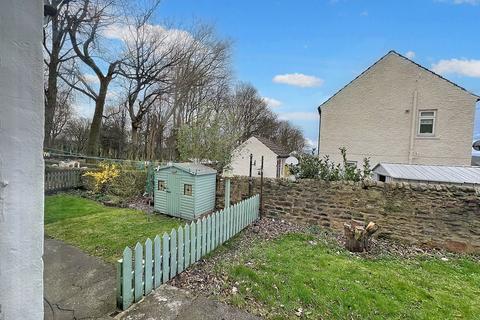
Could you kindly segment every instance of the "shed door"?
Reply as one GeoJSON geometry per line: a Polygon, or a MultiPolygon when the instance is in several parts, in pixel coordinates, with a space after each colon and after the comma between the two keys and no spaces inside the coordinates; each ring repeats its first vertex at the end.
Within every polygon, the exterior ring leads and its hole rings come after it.
{"type": "Polygon", "coordinates": [[[167,213],[172,215],[179,216],[180,214],[180,195],[181,177],[178,173],[176,169],[173,169],[168,176],[167,187],[167,213]]]}

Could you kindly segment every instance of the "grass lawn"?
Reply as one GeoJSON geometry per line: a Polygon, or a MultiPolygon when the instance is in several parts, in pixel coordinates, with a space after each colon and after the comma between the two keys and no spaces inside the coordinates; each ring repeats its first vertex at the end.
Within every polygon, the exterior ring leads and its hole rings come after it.
{"type": "Polygon", "coordinates": [[[388,256],[373,258],[366,258],[350,254],[337,246],[318,239],[308,234],[288,234],[272,242],[258,244],[246,252],[236,261],[223,262],[218,267],[227,273],[230,282],[238,287],[238,293],[230,295],[231,303],[264,315],[271,319],[470,319],[480,319],[480,263],[470,258],[449,258],[448,262],[437,258],[403,258],[388,256]],[[252,299],[258,303],[251,303],[252,299]]]}
{"type": "Polygon", "coordinates": [[[182,220],[160,215],[148,215],[138,210],[107,207],[94,201],[76,196],[64,194],[47,196],[45,202],[45,231],[48,236],[62,240],[75,246],[90,254],[100,257],[109,262],[114,262],[120,257],[125,246],[133,247],[137,241],[142,243],[149,237],[153,238],[157,234],[161,235],[165,232],[170,232],[174,228],[184,224],[182,220]]]}

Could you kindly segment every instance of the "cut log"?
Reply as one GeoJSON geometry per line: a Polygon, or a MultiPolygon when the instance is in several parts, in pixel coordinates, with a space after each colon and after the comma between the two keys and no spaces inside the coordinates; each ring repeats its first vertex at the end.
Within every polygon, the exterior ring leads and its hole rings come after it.
{"type": "Polygon", "coordinates": [[[378,226],[372,222],[368,223],[367,227],[365,227],[364,222],[353,220],[349,223],[344,223],[345,248],[352,252],[361,252],[368,251],[370,247],[370,240],[373,234],[378,230],[378,226]]]}

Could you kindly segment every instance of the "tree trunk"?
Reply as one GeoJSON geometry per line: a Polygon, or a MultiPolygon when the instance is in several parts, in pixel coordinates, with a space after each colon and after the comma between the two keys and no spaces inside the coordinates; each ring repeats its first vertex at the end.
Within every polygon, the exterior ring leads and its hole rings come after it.
{"type": "Polygon", "coordinates": [[[345,248],[352,252],[362,252],[370,250],[370,242],[371,236],[378,230],[378,226],[374,223],[370,222],[365,229],[364,222],[353,220],[349,223],[344,223],[345,248]]]}
{"type": "Polygon", "coordinates": [[[44,143],[44,147],[51,147],[52,143],[51,132],[52,132],[54,115],[57,105],[58,83],[58,72],[60,49],[60,42],[58,28],[58,17],[54,16],[52,19],[52,44],[49,64],[48,65],[48,74],[45,106],[44,143]]]}
{"type": "Polygon", "coordinates": [[[87,155],[96,156],[98,152],[98,148],[104,109],[107,91],[108,86],[111,79],[109,78],[105,78],[100,80],[100,88],[98,96],[96,100],[95,106],[95,110],[90,129],[87,147],[87,155]]]}
{"type": "Polygon", "coordinates": [[[132,138],[130,154],[130,158],[132,159],[136,159],[138,151],[139,145],[138,147],[139,141],[139,126],[136,122],[132,122],[131,124],[132,128],[132,133],[131,131],[132,138]]]}

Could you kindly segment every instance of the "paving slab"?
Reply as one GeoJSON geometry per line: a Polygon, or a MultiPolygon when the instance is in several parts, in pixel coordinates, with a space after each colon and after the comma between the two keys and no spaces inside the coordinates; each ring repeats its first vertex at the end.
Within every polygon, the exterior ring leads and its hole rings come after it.
{"type": "Polygon", "coordinates": [[[111,319],[108,315],[114,312],[116,308],[115,295],[115,269],[113,265],[106,263],[100,259],[89,255],[77,248],[55,239],[45,238],[44,259],[44,316],[45,320],[111,319]]]}
{"type": "Polygon", "coordinates": [[[119,320],[171,320],[175,319],[180,320],[221,320],[259,320],[260,318],[235,308],[219,301],[200,296],[196,296],[188,291],[168,285],[162,285],[141,301],[116,317],[119,320]]]}

